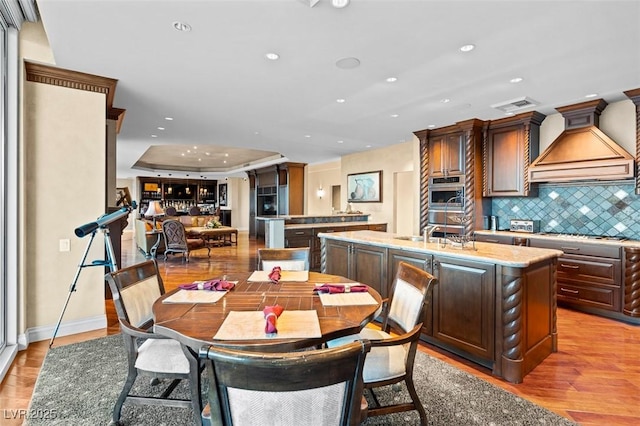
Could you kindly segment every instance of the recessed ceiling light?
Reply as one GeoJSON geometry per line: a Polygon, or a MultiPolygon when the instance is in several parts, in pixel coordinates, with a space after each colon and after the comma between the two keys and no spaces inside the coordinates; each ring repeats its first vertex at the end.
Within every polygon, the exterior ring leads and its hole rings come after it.
{"type": "Polygon", "coordinates": [[[311,135],[304,135],[305,138],[311,138],[311,135]]]}
{"type": "Polygon", "coordinates": [[[360,64],[360,60],[354,57],[346,57],[348,58],[343,58],[337,61],[336,64],[337,67],[343,69],[350,69],[358,67],[360,64]]]}
{"type": "Polygon", "coordinates": [[[223,160],[223,163],[225,164],[228,162],[225,160],[223,160]]]}
{"type": "Polygon", "coordinates": [[[460,51],[465,52],[469,52],[475,49],[475,45],[471,44],[467,44],[460,47],[460,51]]]}
{"type": "Polygon", "coordinates": [[[225,153],[224,156],[227,157],[230,155],[227,153],[225,153]]]}
{"type": "Polygon", "coordinates": [[[518,83],[523,81],[523,78],[519,77],[515,77],[515,78],[510,79],[510,83],[518,83]]]}
{"type": "Polygon", "coordinates": [[[153,138],[157,138],[158,136],[154,134],[152,134],[151,137],[153,138]]]}
{"type": "Polygon", "coordinates": [[[512,116],[515,114],[512,112],[507,112],[506,111],[505,116],[512,116]]]}
{"type": "Polygon", "coordinates": [[[386,79],[387,82],[392,83],[397,81],[397,78],[395,77],[390,77],[386,79]]]}
{"type": "Polygon", "coordinates": [[[340,144],[344,143],[344,141],[342,140],[338,140],[337,143],[340,144]]]}
{"type": "Polygon", "coordinates": [[[157,127],[158,130],[165,130],[165,128],[163,127],[157,127]]]}
{"type": "Polygon", "coordinates": [[[450,101],[450,99],[448,98],[444,98],[443,100],[442,98],[440,102],[443,103],[449,103],[450,101]]]}
{"type": "Polygon", "coordinates": [[[365,148],[370,148],[373,146],[370,145],[366,145],[365,148]]]}
{"type": "Polygon", "coordinates": [[[430,124],[429,123],[428,128],[435,128],[435,124],[430,124]]]}
{"type": "Polygon", "coordinates": [[[200,158],[198,158],[198,161],[200,162],[203,160],[200,158]]]}
{"type": "Polygon", "coordinates": [[[345,99],[341,98],[335,100],[337,101],[335,102],[340,103],[345,103],[346,101],[345,99]]]}
{"type": "Polygon", "coordinates": [[[183,32],[190,32],[192,28],[191,27],[189,24],[182,22],[177,21],[172,23],[173,27],[178,31],[183,32]]]}
{"type": "Polygon", "coordinates": [[[400,115],[396,114],[391,114],[390,117],[395,118],[396,118],[400,115]]]}
{"type": "Polygon", "coordinates": [[[181,156],[185,156],[185,154],[183,153],[181,153],[181,156]]]}
{"type": "Polygon", "coordinates": [[[593,93],[585,95],[585,98],[594,98],[598,96],[598,94],[596,93],[593,93]]]}
{"type": "Polygon", "coordinates": [[[172,117],[165,117],[165,120],[170,121],[174,120],[173,119],[172,117]]]}
{"type": "Polygon", "coordinates": [[[205,152],[205,155],[210,156],[210,153],[209,152],[205,152]]]}
{"type": "Polygon", "coordinates": [[[331,0],[331,3],[334,8],[343,8],[349,5],[350,4],[350,0],[331,0]]]}
{"type": "Polygon", "coordinates": [[[279,55],[276,53],[270,52],[265,54],[265,57],[270,60],[275,61],[279,59],[279,55]]]}

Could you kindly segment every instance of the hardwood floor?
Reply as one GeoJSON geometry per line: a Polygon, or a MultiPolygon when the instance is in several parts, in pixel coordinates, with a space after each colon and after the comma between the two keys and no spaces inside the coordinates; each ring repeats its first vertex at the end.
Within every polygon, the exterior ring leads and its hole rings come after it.
{"type": "MultiPolygon", "coordinates": [[[[441,352],[426,345],[421,345],[421,350],[502,388],[549,409],[582,425],[640,425],[640,327],[560,308],[558,314],[559,352],[553,354],[529,374],[521,384],[511,384],[491,376],[490,371],[469,362],[441,352]]],[[[250,271],[255,269],[257,248],[262,246],[249,238],[246,232],[240,232],[237,246],[217,247],[212,249],[210,259],[204,250],[195,253],[189,263],[184,263],[178,258],[172,257],[165,263],[160,256],[159,265],[167,291],[182,283],[219,276],[231,271],[250,271]]],[[[27,350],[20,352],[0,386],[0,424],[22,424],[8,419],[12,410],[27,409],[40,367],[48,349],[48,340],[30,344],[27,350]]],[[[116,316],[111,301],[105,303],[108,320],[108,329],[56,338],[55,346],[82,341],[119,332],[116,316]]],[[[136,249],[134,241],[124,241],[122,265],[126,266],[144,260],[142,253],[136,249]]]]}

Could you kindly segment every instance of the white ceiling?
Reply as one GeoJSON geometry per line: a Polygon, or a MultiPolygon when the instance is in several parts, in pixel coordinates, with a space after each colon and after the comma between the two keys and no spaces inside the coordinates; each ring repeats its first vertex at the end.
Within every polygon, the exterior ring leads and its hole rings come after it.
{"type": "Polygon", "coordinates": [[[321,0],[312,8],[307,0],[138,0],[36,0],[58,67],[119,79],[113,106],[126,109],[122,130],[118,136],[117,177],[167,174],[167,170],[139,170],[131,168],[151,146],[165,146],[162,161],[177,165],[188,148],[197,152],[226,153],[230,156],[212,156],[229,163],[216,165],[192,155],[193,165],[201,175],[213,177],[232,176],[237,167],[249,164],[246,156],[237,163],[238,149],[264,150],[268,159],[280,158],[312,164],[334,160],[348,154],[411,140],[414,131],[473,118],[484,120],[502,118],[505,114],[491,105],[526,96],[541,103],[535,109],[545,114],[557,113],[554,108],[585,101],[585,95],[594,93],[609,102],[626,99],[622,91],[640,88],[640,1],[560,1],[352,0],[348,8],[332,8],[330,0],[321,0]],[[359,58],[360,66],[350,69],[337,68],[336,61],[351,57],[359,58]],[[181,34],[172,27],[175,20],[190,24],[192,31],[181,34]],[[473,43],[477,48],[467,54],[459,51],[460,46],[473,43]],[[280,54],[278,62],[265,59],[267,51],[280,54]],[[509,83],[514,76],[524,78],[521,83],[509,83]],[[395,84],[386,82],[387,77],[397,77],[395,84]]]}

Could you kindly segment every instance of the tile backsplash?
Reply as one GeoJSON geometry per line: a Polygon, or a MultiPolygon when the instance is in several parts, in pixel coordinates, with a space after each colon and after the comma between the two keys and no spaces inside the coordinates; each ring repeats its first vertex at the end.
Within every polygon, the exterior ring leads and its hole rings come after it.
{"type": "Polygon", "coordinates": [[[640,196],[635,195],[635,181],[614,181],[612,182],[589,182],[581,186],[577,184],[540,184],[537,197],[497,197],[492,199],[492,214],[499,217],[499,229],[509,229],[510,219],[527,219],[540,220],[540,232],[599,235],[624,237],[640,241],[640,196]]]}

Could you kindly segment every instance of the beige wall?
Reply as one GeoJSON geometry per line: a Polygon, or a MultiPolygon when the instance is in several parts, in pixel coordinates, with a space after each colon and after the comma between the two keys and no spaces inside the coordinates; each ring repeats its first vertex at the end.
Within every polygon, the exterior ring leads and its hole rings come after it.
{"type": "MultiPolygon", "coordinates": [[[[629,153],[635,157],[636,149],[636,128],[635,124],[636,118],[635,106],[631,100],[625,100],[623,101],[610,103],[604,110],[601,115],[599,128],[608,136],[629,153]]],[[[541,125],[540,134],[540,154],[561,134],[565,127],[564,118],[560,113],[547,116],[541,125]]]]}
{"type": "MultiPolygon", "coordinates": [[[[23,219],[25,226],[24,242],[26,255],[24,276],[19,288],[25,294],[26,308],[25,323],[20,325],[28,340],[48,338],[60,315],[89,238],[79,239],[74,234],[74,229],[99,217],[104,211],[105,189],[105,95],[32,82],[23,82],[22,148],[25,153],[25,179],[22,185],[24,191],[25,209],[23,219]],[[70,252],[59,252],[59,240],[70,240],[70,252]]],[[[83,269],[62,322],[90,323],[100,317],[104,318],[104,269],[98,267],[83,269]]],[[[26,59],[50,63],[52,56],[40,24],[25,24],[20,34],[21,56],[26,59]]],[[[104,241],[99,233],[86,260],[103,259],[104,241]]]]}
{"type": "MultiPolygon", "coordinates": [[[[306,204],[304,208],[306,214],[313,215],[325,215],[332,214],[332,207],[331,190],[332,186],[340,186],[342,181],[341,170],[341,163],[339,160],[320,164],[306,165],[305,172],[306,194],[305,200],[306,204]],[[321,199],[317,197],[317,191],[321,186],[326,194],[321,199]]],[[[346,198],[341,203],[340,209],[343,210],[346,206],[346,198]]]]}

